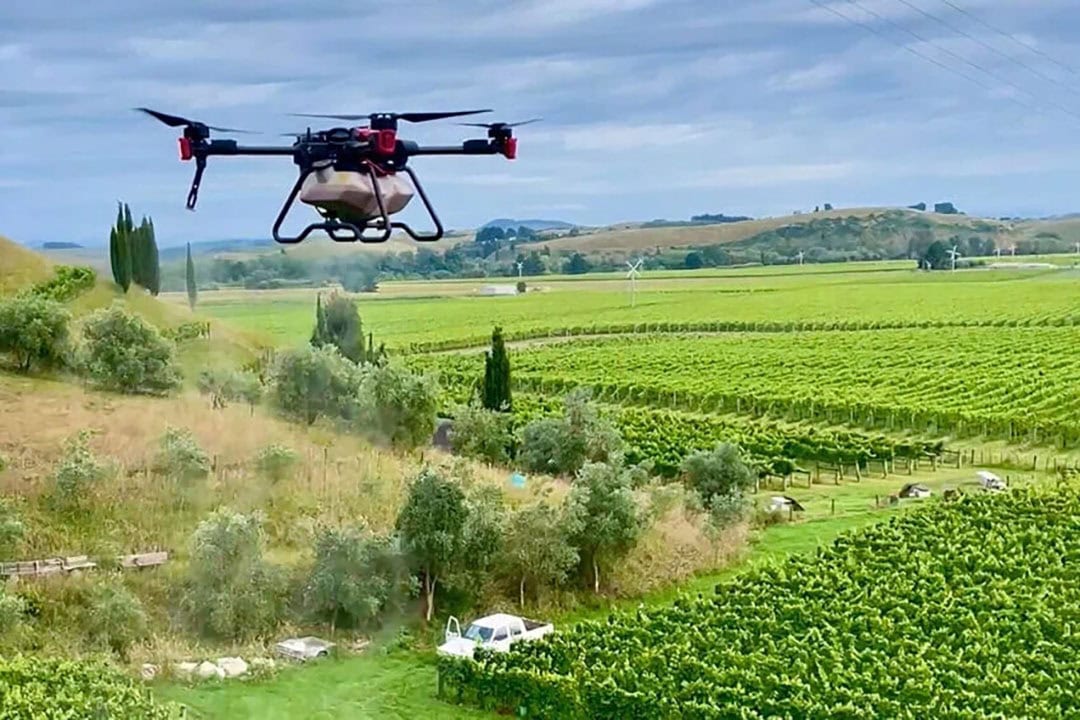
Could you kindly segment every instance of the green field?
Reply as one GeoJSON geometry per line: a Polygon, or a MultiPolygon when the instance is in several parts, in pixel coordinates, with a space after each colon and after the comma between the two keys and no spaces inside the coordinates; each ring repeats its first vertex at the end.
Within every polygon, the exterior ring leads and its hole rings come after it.
{"type": "MultiPolygon", "coordinates": [[[[583,277],[576,281],[529,280],[538,291],[514,297],[477,297],[475,292],[494,281],[447,283],[418,284],[386,284],[377,295],[358,295],[364,324],[390,347],[405,348],[414,343],[433,343],[445,346],[484,345],[494,324],[500,324],[511,334],[526,337],[648,324],[676,328],[687,324],[762,323],[779,326],[797,323],[839,327],[888,323],[912,326],[955,323],[1002,324],[1026,322],[1030,324],[1075,323],[1080,315],[1080,275],[1076,270],[975,270],[952,273],[925,273],[912,270],[868,272],[851,263],[851,272],[818,272],[807,266],[764,275],[751,268],[742,273],[654,278],[644,274],[632,308],[627,283],[583,277]],[[394,297],[399,291],[412,297],[394,297]]],[[[206,292],[200,297],[200,312],[264,334],[285,345],[303,342],[311,335],[316,290],[281,292],[206,292]]]]}

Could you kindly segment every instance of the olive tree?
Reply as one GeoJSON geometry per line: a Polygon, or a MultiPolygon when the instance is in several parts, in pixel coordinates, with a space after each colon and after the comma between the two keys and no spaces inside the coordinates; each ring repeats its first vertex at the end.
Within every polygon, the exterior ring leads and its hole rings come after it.
{"type": "Polygon", "coordinates": [[[57,365],[61,363],[68,346],[70,314],[61,303],[33,295],[25,294],[0,302],[0,354],[9,354],[14,361],[16,369],[24,373],[30,372],[35,365],[57,365]]]}
{"type": "Polygon", "coordinates": [[[577,474],[568,499],[569,510],[576,518],[575,532],[572,537],[572,542],[579,552],[582,565],[591,571],[594,592],[599,593],[601,568],[607,568],[634,547],[645,527],[645,519],[632,492],[633,472],[620,464],[586,463],[577,474]]]}
{"type": "Polygon", "coordinates": [[[96,311],[90,315],[82,329],[83,345],[80,364],[92,382],[103,388],[124,393],[162,395],[180,386],[181,378],[176,362],[173,345],[153,326],[114,303],[110,308],[96,311]]]}
{"type": "Polygon", "coordinates": [[[516,511],[508,518],[504,548],[500,556],[500,566],[505,575],[517,583],[519,603],[524,608],[527,588],[531,588],[537,596],[542,589],[563,582],[569,573],[580,561],[579,552],[570,539],[581,533],[583,518],[579,513],[571,513],[563,506],[538,502],[516,511]]]}

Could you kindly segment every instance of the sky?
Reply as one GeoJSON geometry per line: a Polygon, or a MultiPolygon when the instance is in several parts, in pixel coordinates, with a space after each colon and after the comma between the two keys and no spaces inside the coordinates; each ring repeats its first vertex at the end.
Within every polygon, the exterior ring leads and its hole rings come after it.
{"type": "MultiPolygon", "coordinates": [[[[777,216],[828,202],[838,207],[951,201],[970,214],[1040,216],[1079,211],[1074,169],[1080,166],[1080,20],[1073,0],[313,0],[298,1],[4,0],[0,4],[0,234],[28,244],[52,241],[104,243],[119,200],[154,218],[159,244],[266,237],[297,170],[287,158],[211,158],[195,213],[183,207],[194,164],[178,162],[176,132],[131,109],[141,105],[215,124],[266,132],[243,140],[268,144],[308,125],[296,112],[355,113],[493,108],[490,120],[544,119],[519,129],[519,157],[419,158],[412,163],[447,228],[471,228],[497,217],[558,219],[588,225],[716,213],[777,216]]],[[[477,134],[445,121],[402,126],[401,134],[424,143],[455,143],[477,134]]],[[[297,229],[317,216],[308,208],[296,208],[287,227],[297,229]]],[[[407,217],[424,225],[417,201],[407,217]]]]}

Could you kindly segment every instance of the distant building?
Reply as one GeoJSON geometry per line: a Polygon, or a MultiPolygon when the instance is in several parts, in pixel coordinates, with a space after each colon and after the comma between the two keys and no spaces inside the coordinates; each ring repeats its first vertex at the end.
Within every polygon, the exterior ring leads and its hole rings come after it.
{"type": "Polygon", "coordinates": [[[479,291],[479,294],[483,296],[510,296],[517,295],[518,291],[516,285],[490,285],[482,287],[479,291]]]}

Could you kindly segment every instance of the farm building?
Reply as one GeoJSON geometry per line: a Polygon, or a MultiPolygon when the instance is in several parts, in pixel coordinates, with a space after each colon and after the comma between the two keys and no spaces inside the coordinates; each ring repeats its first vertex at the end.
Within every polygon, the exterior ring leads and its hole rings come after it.
{"type": "Polygon", "coordinates": [[[899,493],[899,497],[906,499],[910,498],[915,499],[922,499],[930,497],[933,494],[930,488],[920,483],[908,483],[903,486],[899,493]]]}
{"type": "Polygon", "coordinates": [[[488,285],[483,287],[479,290],[479,294],[483,296],[511,296],[519,294],[515,285],[488,285]]]}

